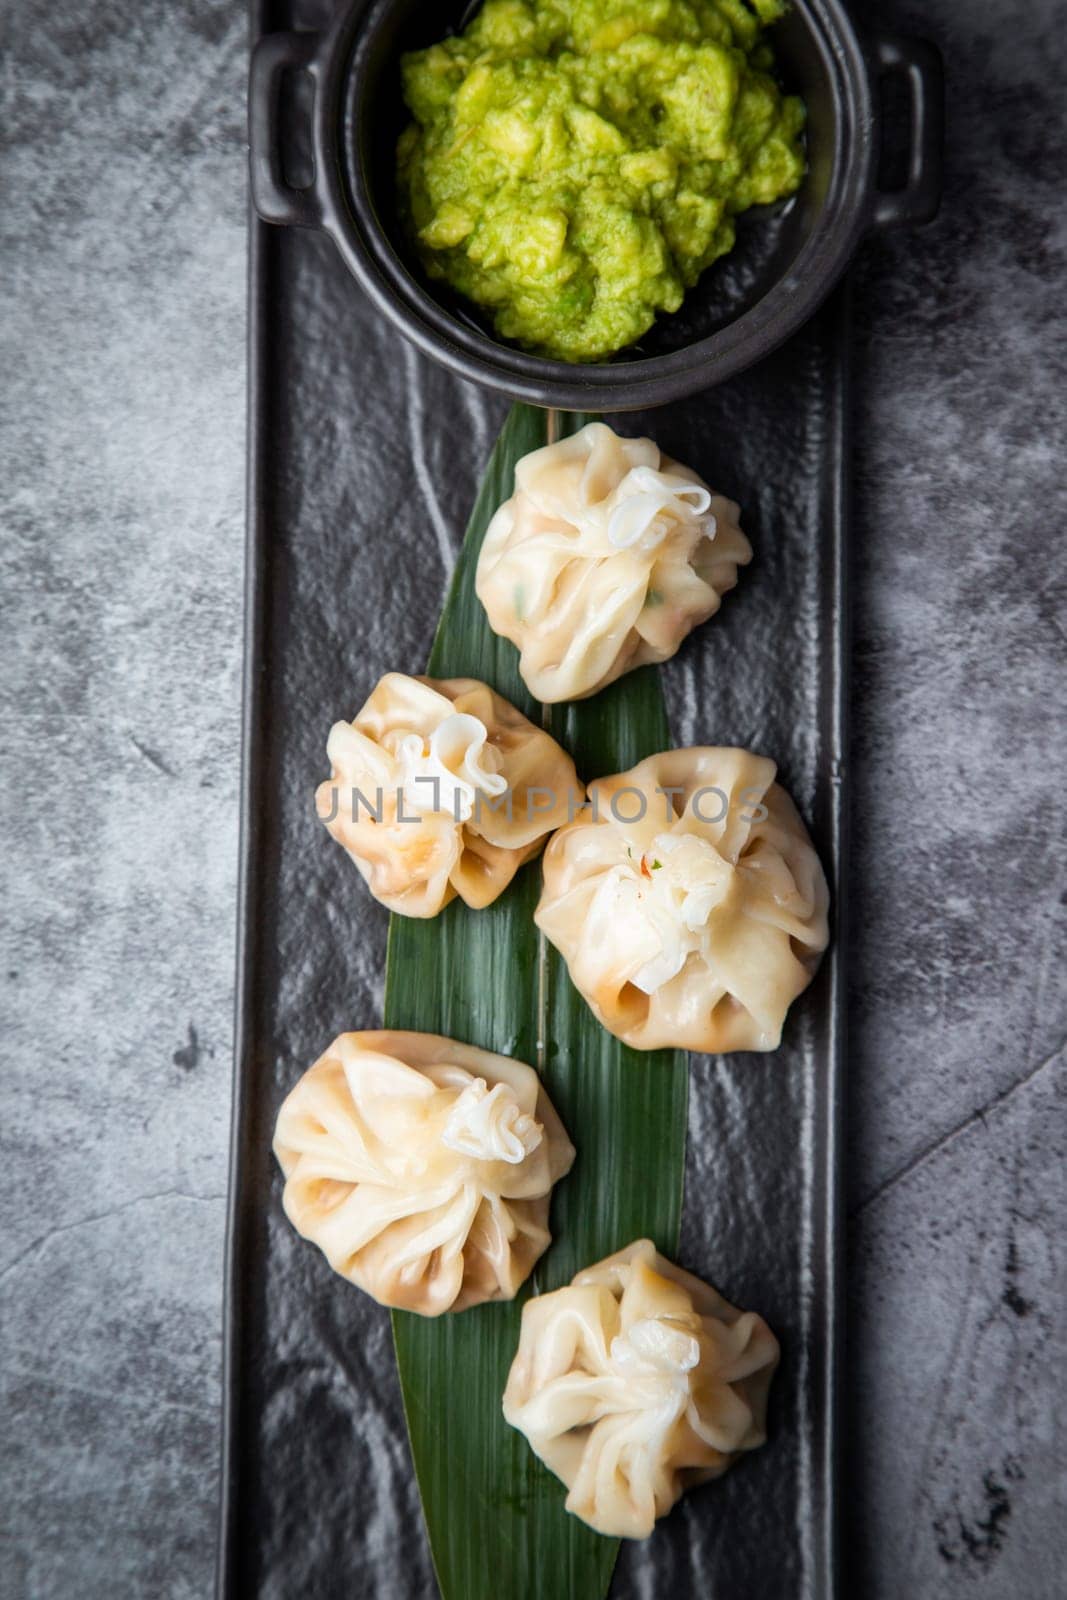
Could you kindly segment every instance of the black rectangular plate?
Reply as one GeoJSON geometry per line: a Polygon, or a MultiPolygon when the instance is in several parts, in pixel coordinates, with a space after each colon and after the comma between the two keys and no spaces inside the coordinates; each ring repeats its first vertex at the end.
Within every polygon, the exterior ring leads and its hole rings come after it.
{"type": "MultiPolygon", "coordinates": [[[[323,236],[251,223],[248,564],[242,874],[229,1248],[219,1593],[227,1600],[248,1596],[432,1597],[435,1589],[408,1452],[387,1313],[337,1277],[284,1220],[271,1142],[277,1108],[290,1087],[338,1031],[379,1026],[387,918],[312,812],[330,722],[353,714],[384,670],[422,671],[460,537],[505,404],[441,372],[410,350],[370,307],[323,236]]],[[[772,1397],[770,1442],[717,1484],[690,1495],[645,1544],[624,1545],[612,1592],[618,1599],[681,1591],[733,1600],[824,1600],[836,1591],[836,1396],[840,1343],[843,906],[835,893],[835,939],[814,986],[793,1009],[777,1054],[693,1059],[682,1264],[769,1320],[784,1348],[772,1397]]],[[[788,347],[742,378],[679,406],[615,420],[624,432],[644,432],[740,502],[757,557],[715,620],[691,638],[664,672],[675,743],[740,743],[772,756],[811,827],[833,889],[843,882],[846,459],[848,310],[842,293],[788,347]]],[[[321,27],[329,8],[303,0],[279,16],[255,5],[256,25],[321,27]]]]}

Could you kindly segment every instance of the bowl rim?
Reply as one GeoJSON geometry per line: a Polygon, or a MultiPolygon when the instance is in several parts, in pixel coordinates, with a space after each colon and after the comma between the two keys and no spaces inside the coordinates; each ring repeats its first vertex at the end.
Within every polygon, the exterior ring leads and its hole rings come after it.
{"type": "Polygon", "coordinates": [[[750,309],[721,329],[669,353],[601,364],[574,364],[531,354],[500,342],[459,320],[415,279],[378,220],[362,151],[355,148],[353,113],[366,83],[372,45],[398,0],[351,0],[331,24],[315,67],[319,83],[313,123],[315,178],[323,228],[330,234],[345,263],[378,308],[417,348],[455,373],[518,401],[571,409],[632,410],[676,400],[725,381],[752,366],[796,332],[825,299],[842,274],[870,220],[876,152],[876,134],[871,81],[863,46],[840,0],[792,0],[792,8],[814,39],[830,84],[834,119],[838,130],[830,179],[814,228],[785,272],[750,309]]]}

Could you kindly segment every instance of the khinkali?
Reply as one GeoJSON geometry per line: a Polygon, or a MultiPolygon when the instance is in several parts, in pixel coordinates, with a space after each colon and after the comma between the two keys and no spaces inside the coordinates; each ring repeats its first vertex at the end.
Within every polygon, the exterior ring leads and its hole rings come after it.
{"type": "Polygon", "coordinates": [[[567,961],[572,980],[605,1027],[634,1048],[676,1047],[711,1053],[776,1049],[788,1007],[809,983],[828,938],[826,880],[807,831],[787,793],[776,783],[774,762],[736,748],[690,748],[651,756],[630,771],[592,783],[587,808],[553,837],[543,859],[544,883],[535,921],[567,961]]]}
{"type": "Polygon", "coordinates": [[[317,790],[315,806],[330,832],[348,851],[376,898],[394,912],[413,917],[433,917],[458,894],[470,907],[481,909],[501,895],[521,865],[538,852],[547,834],[574,815],[584,793],[570,758],[556,742],[485,684],[473,679],[437,680],[391,673],[382,678],[352,722],[334,723],[327,744],[332,776],[317,790]]]}
{"type": "Polygon", "coordinates": [[[432,1316],[514,1296],[550,1240],[547,1222],[552,1187],[571,1167],[575,1151],[533,1068],[523,1063],[435,1035],[396,1031],[342,1033],[299,1081],[280,1108],[273,1147],[286,1178],[282,1204],[295,1229],[322,1249],[333,1269],[385,1305],[432,1316]]]}
{"type": "Polygon", "coordinates": [[[519,1347],[504,1391],[505,1420],[524,1434],[536,1454],[569,1488],[565,1507],[602,1534],[643,1539],[687,1489],[722,1474],[740,1454],[763,1444],[768,1390],[780,1354],[777,1340],[759,1315],[739,1312],[712,1288],[659,1255],[650,1240],[641,1240],[576,1276],[569,1287],[529,1299],[523,1308],[519,1347]]]}
{"type": "Polygon", "coordinates": [[[598,421],[519,460],[515,471],[515,493],[497,510],[486,533],[477,568],[476,588],[493,630],[518,646],[522,678],[538,701],[552,703],[588,697],[630,669],[672,657],[691,630],[718,611],[722,595],[737,582],[737,568],[751,560],[752,549],[738,524],[738,505],[712,492],[693,471],[666,458],[652,440],[623,438],[598,421]]]}

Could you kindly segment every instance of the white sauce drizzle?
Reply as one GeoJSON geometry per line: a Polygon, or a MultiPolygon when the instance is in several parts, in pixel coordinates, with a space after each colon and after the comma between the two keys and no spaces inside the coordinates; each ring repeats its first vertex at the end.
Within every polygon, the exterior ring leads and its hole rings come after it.
{"type": "Polygon", "coordinates": [[[688,1390],[690,1381],[687,1375],[700,1364],[700,1343],[693,1333],[663,1318],[649,1317],[636,1321],[626,1333],[615,1336],[611,1342],[610,1353],[612,1362],[626,1374],[658,1376],[688,1390]]]}
{"type": "Polygon", "coordinates": [[[678,522],[698,522],[704,537],[714,538],[717,527],[715,516],[708,514],[712,497],[706,487],[644,465],[631,469],[622,480],[613,496],[615,503],[608,518],[607,535],[609,543],[617,550],[636,549],[649,552],[659,546],[678,522]]]}
{"type": "Polygon", "coordinates": [[[481,720],[467,713],[453,713],[444,719],[427,740],[415,733],[402,735],[394,748],[401,767],[400,784],[405,802],[416,810],[447,812],[458,822],[465,822],[474,814],[478,791],[497,798],[507,791],[507,781],[498,771],[499,756],[487,742],[488,732],[481,720]]]}
{"type": "Polygon", "coordinates": [[[478,1078],[470,1083],[457,1098],[449,1114],[441,1138],[443,1145],[458,1153],[481,1161],[501,1161],[514,1165],[519,1164],[540,1145],[544,1131],[533,1117],[521,1111],[513,1090],[507,1084],[499,1083],[490,1091],[484,1079],[478,1078]]]}
{"type": "Polygon", "coordinates": [[[667,833],[656,835],[643,856],[613,867],[601,882],[590,907],[589,927],[601,929],[622,948],[640,949],[647,957],[628,980],[646,994],[651,995],[681,972],[690,953],[699,950],[710,913],[727,892],[734,871],[709,842],[690,834],[667,833]]]}

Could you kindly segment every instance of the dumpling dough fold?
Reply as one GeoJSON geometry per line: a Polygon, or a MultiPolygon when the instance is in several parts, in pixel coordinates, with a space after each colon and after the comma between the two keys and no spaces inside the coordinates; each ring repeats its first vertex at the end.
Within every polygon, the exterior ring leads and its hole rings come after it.
{"type": "Polygon", "coordinates": [[[778,1343],[761,1316],[738,1311],[713,1288],[659,1256],[650,1240],[641,1240],[576,1276],[569,1287],[530,1299],[523,1308],[519,1346],[502,1400],[506,1421],[525,1435],[536,1454],[569,1488],[565,1507],[602,1534],[642,1539],[687,1489],[722,1474],[740,1454],[764,1443],[767,1394],[779,1355],[778,1343]]]}
{"type": "Polygon", "coordinates": [[[605,1027],[636,1049],[672,1047],[710,1053],[776,1049],[789,1006],[809,983],[828,940],[828,889],[809,835],[788,794],[776,783],[774,762],[737,748],[706,747],[674,750],[648,758],[632,770],[592,783],[588,806],[552,838],[543,859],[543,890],[535,916],[538,925],[565,958],[573,981],[605,1027]]]}
{"type": "Polygon", "coordinates": [[[696,473],[662,455],[653,440],[623,438],[599,421],[518,461],[514,494],[494,513],[477,564],[476,588],[493,630],[519,647],[521,675],[534,697],[547,704],[589,697],[630,669],[672,657],[688,633],[719,610],[722,595],[737,584],[737,568],[751,560],[752,550],[738,523],[738,505],[712,492],[696,473]]]}
{"type": "Polygon", "coordinates": [[[575,1151],[533,1068],[523,1063],[435,1035],[390,1030],[342,1033],[299,1081],[280,1108],[273,1147],[285,1177],[282,1206],[295,1229],[322,1249],[332,1268],[385,1305],[434,1316],[488,1301],[512,1298],[550,1241],[547,1222],[552,1185],[570,1170],[575,1151]]]}
{"type": "Polygon", "coordinates": [[[458,894],[474,910],[487,906],[504,891],[521,865],[538,852],[547,834],[573,816],[584,794],[571,759],[555,741],[488,686],[474,679],[437,680],[391,673],[383,677],[351,723],[339,722],[332,727],[327,746],[332,776],[316,790],[316,809],[333,837],[346,848],[375,897],[395,913],[420,918],[433,917],[458,894]]]}

